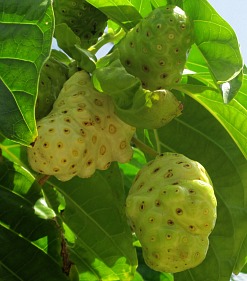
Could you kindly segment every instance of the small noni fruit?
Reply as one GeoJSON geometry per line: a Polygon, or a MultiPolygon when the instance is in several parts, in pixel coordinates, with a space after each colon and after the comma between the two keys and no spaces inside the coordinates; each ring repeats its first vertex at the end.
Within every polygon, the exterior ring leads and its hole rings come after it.
{"type": "Polygon", "coordinates": [[[126,202],[126,213],[134,232],[142,245],[144,259],[148,266],[157,271],[174,273],[198,266],[205,258],[209,245],[208,237],[215,225],[216,219],[216,208],[217,204],[212,184],[209,176],[201,164],[188,158],[183,155],[174,153],[163,153],[150,162],[139,171],[129,192],[126,202]]]}
{"type": "Polygon", "coordinates": [[[29,162],[33,170],[43,174],[56,176],[60,180],[65,181],[70,179],[76,175],[83,178],[90,177],[94,173],[96,169],[103,170],[107,169],[112,161],[118,161],[122,163],[129,161],[132,156],[132,149],[130,145],[130,140],[135,132],[135,128],[126,124],[117,117],[114,113],[114,106],[110,97],[95,90],[91,82],[90,76],[84,71],[79,71],[70,77],[65,83],[58,97],[53,106],[52,110],[48,115],[37,122],[38,136],[32,147],[28,148],[28,156],[29,162]]]}
{"type": "Polygon", "coordinates": [[[66,23],[72,30],[81,40],[81,46],[86,49],[97,42],[98,39],[103,33],[107,23],[107,19],[106,15],[84,0],[75,0],[71,1],[63,0],[54,0],[53,4],[55,17],[55,24],[66,23]]]}
{"type": "Polygon", "coordinates": [[[54,57],[50,56],[43,66],[41,70],[39,82],[37,101],[36,100],[35,116],[37,120],[38,120],[47,115],[52,109],[53,104],[58,96],[65,82],[68,78],[68,74],[69,70],[68,66],[64,64],[56,59],[54,57]]]}
{"type": "Polygon", "coordinates": [[[182,75],[186,61],[188,52],[193,42],[192,35],[192,24],[191,22],[183,10],[176,6],[170,5],[166,5],[155,9],[145,18],[140,21],[134,28],[129,31],[123,39],[119,42],[118,47],[120,54],[121,62],[129,73],[139,78],[142,82],[143,87],[150,90],[165,89],[169,89],[181,80],[182,75]]]}

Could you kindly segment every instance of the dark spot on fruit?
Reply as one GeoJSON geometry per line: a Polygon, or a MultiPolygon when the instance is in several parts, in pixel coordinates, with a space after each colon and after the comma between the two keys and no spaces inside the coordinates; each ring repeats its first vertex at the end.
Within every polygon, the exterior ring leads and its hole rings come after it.
{"type": "Polygon", "coordinates": [[[163,176],[166,178],[170,178],[174,175],[173,174],[171,170],[167,170],[169,171],[163,176]]]}
{"type": "Polygon", "coordinates": [[[161,24],[157,24],[156,27],[158,29],[159,29],[163,26],[161,24]]]}
{"type": "Polygon", "coordinates": [[[189,189],[189,193],[191,194],[195,194],[196,193],[193,189],[189,189]]]}
{"type": "Polygon", "coordinates": [[[142,86],[143,88],[147,88],[148,86],[148,84],[144,81],[142,81],[142,86]]]}
{"type": "Polygon", "coordinates": [[[190,224],[189,228],[191,231],[195,231],[195,226],[191,225],[190,224]]]}
{"type": "Polygon", "coordinates": [[[161,79],[163,79],[167,78],[168,74],[164,73],[163,72],[160,76],[161,79]]]}
{"type": "Polygon", "coordinates": [[[50,147],[49,146],[49,145],[46,141],[44,144],[43,142],[43,147],[46,148],[50,147]]]}
{"type": "Polygon", "coordinates": [[[160,169],[160,167],[155,168],[152,172],[152,174],[157,173],[160,169]]]}
{"type": "Polygon", "coordinates": [[[153,187],[151,187],[148,189],[148,193],[149,192],[153,191],[153,187]]]}
{"type": "Polygon", "coordinates": [[[154,218],[152,217],[150,217],[149,220],[150,223],[153,223],[154,222],[154,218]]]}
{"type": "Polygon", "coordinates": [[[138,189],[140,189],[144,186],[144,182],[141,182],[138,187],[138,189]]]}
{"type": "Polygon", "coordinates": [[[131,48],[134,48],[134,44],[131,40],[129,44],[131,48]]]}
{"type": "Polygon", "coordinates": [[[173,220],[169,219],[167,222],[167,224],[173,226],[171,225],[175,225],[174,224],[173,220]]]}
{"type": "Polygon", "coordinates": [[[156,200],[155,202],[155,206],[158,207],[162,206],[161,205],[161,204],[160,200],[156,200]]]}
{"type": "Polygon", "coordinates": [[[160,66],[164,66],[165,65],[165,61],[164,60],[160,60],[159,63],[160,66]]]}
{"type": "Polygon", "coordinates": [[[57,145],[58,148],[62,148],[63,147],[63,143],[62,142],[58,142],[57,145]]]}
{"type": "Polygon", "coordinates": [[[129,66],[131,65],[130,59],[129,61],[128,58],[125,62],[126,65],[129,66]]]}
{"type": "Polygon", "coordinates": [[[142,68],[144,72],[149,72],[149,67],[147,65],[143,65],[142,68]]]}
{"type": "Polygon", "coordinates": [[[177,216],[178,215],[182,215],[183,214],[183,210],[181,208],[177,208],[176,211],[177,216]]]}
{"type": "Polygon", "coordinates": [[[143,211],[145,207],[145,202],[143,200],[142,203],[141,203],[139,208],[141,212],[142,211],[143,211]]]}
{"type": "Polygon", "coordinates": [[[169,234],[166,235],[167,240],[169,240],[173,237],[169,234]]]}

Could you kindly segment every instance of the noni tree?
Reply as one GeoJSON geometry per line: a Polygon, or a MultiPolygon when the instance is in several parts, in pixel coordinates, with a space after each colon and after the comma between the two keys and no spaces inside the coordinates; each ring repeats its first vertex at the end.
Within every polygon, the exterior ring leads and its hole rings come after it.
{"type": "Polygon", "coordinates": [[[234,30],[215,10],[207,0],[104,0],[100,1],[92,0],[0,0],[0,240],[0,280],[7,281],[76,281],[159,281],[229,281],[232,276],[246,271],[247,249],[247,101],[247,74],[234,30]],[[58,47],[52,48],[56,40],[58,47]]]}

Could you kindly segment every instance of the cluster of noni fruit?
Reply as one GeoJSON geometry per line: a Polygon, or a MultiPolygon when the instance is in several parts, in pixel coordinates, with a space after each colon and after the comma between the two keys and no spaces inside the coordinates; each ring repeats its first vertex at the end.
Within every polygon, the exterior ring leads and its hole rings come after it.
{"type": "MultiPolygon", "coordinates": [[[[126,164],[132,157],[131,140],[138,128],[150,129],[159,128],[181,114],[182,108],[181,104],[172,92],[173,87],[181,81],[188,53],[193,42],[193,25],[183,10],[176,6],[166,5],[155,9],[126,34],[115,46],[114,51],[119,55],[105,67],[96,69],[95,74],[102,92],[94,87],[92,76],[84,70],[77,71],[69,77],[67,69],[60,69],[63,73],[61,84],[57,83],[55,89],[60,92],[54,103],[51,111],[37,122],[38,136],[32,147],[28,148],[28,157],[31,167],[37,172],[48,175],[53,175],[64,182],[75,176],[84,178],[92,176],[96,169],[106,170],[114,160],[126,164]]],[[[209,236],[215,225],[217,204],[211,180],[202,165],[180,154],[172,153],[163,153],[145,165],[137,174],[126,200],[126,214],[132,229],[142,246],[143,256],[148,266],[157,271],[178,272],[197,266],[205,259],[209,245],[209,236]]],[[[100,32],[105,23],[105,18],[102,14],[94,31],[80,32],[78,21],[84,10],[88,9],[88,4],[78,6],[76,1],[69,2],[56,0],[54,3],[57,10],[55,14],[58,23],[66,22],[82,41],[82,46],[87,46],[96,33],[100,32]],[[76,14],[75,21],[71,12],[76,14]]],[[[54,92],[53,88],[49,86],[49,92],[54,92]]]]}

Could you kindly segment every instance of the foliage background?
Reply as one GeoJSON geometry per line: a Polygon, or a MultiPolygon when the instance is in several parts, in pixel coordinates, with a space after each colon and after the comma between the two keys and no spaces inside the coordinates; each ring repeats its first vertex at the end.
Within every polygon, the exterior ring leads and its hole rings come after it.
{"type": "MultiPolygon", "coordinates": [[[[137,148],[131,163],[119,166],[113,165],[107,172],[97,172],[92,178],[84,180],[74,179],[68,183],[61,183],[52,178],[42,188],[36,181],[26,160],[24,147],[2,136],[0,146],[3,154],[0,160],[0,229],[1,248],[0,257],[0,276],[4,280],[57,280],[76,280],[61,273],[61,266],[68,273],[77,275],[71,269],[70,258],[76,264],[81,280],[126,280],[134,271],[137,261],[132,245],[132,237],[123,210],[125,197],[135,174],[150,157],[147,153],[143,154],[137,148]],[[47,269],[40,274],[40,268],[47,269]]],[[[206,259],[199,267],[175,275],[175,281],[209,280],[228,281],[233,271],[238,274],[245,262],[247,245],[246,230],[246,186],[246,160],[247,150],[246,146],[247,86],[246,73],[239,94],[234,97],[234,91],[229,95],[232,100],[229,104],[224,104],[218,88],[213,80],[208,67],[208,60],[204,61],[195,47],[188,60],[187,67],[196,73],[188,75],[188,83],[177,88],[177,95],[184,103],[184,114],[165,127],[154,131],[138,131],[138,138],[157,151],[177,151],[202,163],[209,172],[214,183],[219,206],[217,225],[210,238],[210,248],[206,259]]],[[[48,56],[51,34],[46,24],[51,18],[50,1],[39,1],[49,6],[45,14],[38,15],[34,8],[30,14],[23,9],[21,15],[25,14],[26,27],[35,33],[38,43],[40,34],[36,29],[37,24],[29,25],[30,17],[34,21],[42,17],[43,21],[39,20],[43,34],[48,36],[41,51],[33,52],[32,61],[25,61],[27,53],[21,52],[16,56],[18,48],[13,42],[13,37],[17,41],[28,34],[26,30],[22,33],[12,33],[11,36],[1,37],[1,41],[9,46],[7,54],[2,50],[0,63],[2,95],[6,94],[5,98],[0,100],[1,117],[4,122],[8,112],[4,101],[12,107],[16,121],[23,121],[14,138],[19,138],[25,145],[35,134],[35,129],[32,109],[35,95],[35,84],[38,80],[38,72],[41,67],[41,58],[48,56]],[[30,63],[26,70],[34,78],[31,90],[23,87],[29,79],[23,74],[21,82],[14,85],[17,67],[10,70],[8,62],[13,58],[13,65],[20,63],[30,63]],[[21,134],[22,130],[27,130],[30,135],[21,134]],[[35,66],[37,71],[31,71],[35,66]]],[[[135,276],[135,281],[146,280],[173,280],[173,276],[165,273],[156,273],[148,269],[138,254],[139,260],[138,271],[135,276]]],[[[20,17],[7,18],[6,13],[2,15],[1,29],[5,23],[21,23],[20,17]]],[[[21,42],[35,46],[36,41],[25,40],[21,42]]],[[[224,52],[219,60],[219,65],[224,58],[224,52]]],[[[232,84],[239,86],[237,78],[232,84]]],[[[229,64],[239,62],[230,60],[229,64]]],[[[2,132],[9,133],[2,127],[2,132]]]]}

